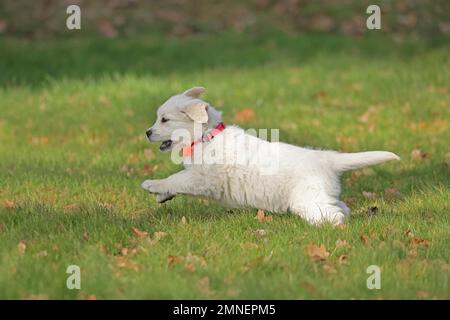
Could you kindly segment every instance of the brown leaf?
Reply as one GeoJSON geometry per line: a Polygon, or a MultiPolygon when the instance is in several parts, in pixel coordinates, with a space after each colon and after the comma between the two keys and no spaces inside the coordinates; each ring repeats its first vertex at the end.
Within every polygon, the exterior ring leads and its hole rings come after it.
{"type": "Polygon", "coordinates": [[[419,149],[413,149],[411,153],[411,159],[416,161],[425,159],[429,157],[426,153],[419,149]]]}
{"type": "Polygon", "coordinates": [[[365,199],[367,199],[371,200],[376,198],[376,194],[372,192],[363,191],[362,194],[365,199]]]}
{"type": "Polygon", "coordinates": [[[259,229],[255,230],[255,235],[258,237],[263,237],[267,235],[267,231],[263,229],[259,229]]]}
{"type": "Polygon", "coordinates": [[[410,237],[414,237],[414,232],[413,234],[412,230],[408,229],[405,233],[406,236],[410,237]]]}
{"type": "Polygon", "coordinates": [[[25,242],[25,240],[24,242],[23,240],[19,242],[17,246],[17,249],[20,254],[24,254],[27,248],[27,246],[25,242]]]}
{"type": "Polygon", "coordinates": [[[373,106],[370,106],[359,118],[358,120],[363,123],[369,123],[373,122],[373,118],[374,118],[378,111],[378,108],[373,106]]]}
{"type": "Polygon", "coordinates": [[[148,236],[148,232],[139,230],[138,228],[134,227],[132,227],[132,230],[135,235],[139,238],[146,237],[148,236]]]}
{"type": "Polygon", "coordinates": [[[255,113],[252,109],[248,108],[246,108],[241,110],[234,115],[234,118],[235,122],[242,123],[250,121],[254,119],[255,117],[255,113]]]}
{"type": "Polygon", "coordinates": [[[158,231],[154,233],[154,240],[158,241],[167,236],[168,234],[166,232],[160,231],[158,231]]]}
{"type": "Polygon", "coordinates": [[[3,202],[3,207],[8,209],[12,209],[15,208],[16,204],[13,200],[5,199],[3,202]]]}
{"type": "Polygon", "coordinates": [[[361,242],[365,245],[368,245],[369,243],[369,239],[367,235],[361,234],[360,237],[361,242]]]}
{"type": "Polygon", "coordinates": [[[369,217],[375,216],[376,215],[378,211],[378,207],[375,206],[371,206],[373,207],[369,207],[367,210],[367,213],[369,217]]]}
{"type": "Polygon", "coordinates": [[[401,198],[402,196],[398,189],[394,188],[386,188],[384,191],[385,197],[389,199],[401,198]]]}
{"type": "Polygon", "coordinates": [[[447,152],[445,156],[445,160],[444,160],[446,164],[448,169],[450,169],[450,152],[447,152]]]}
{"type": "Polygon", "coordinates": [[[330,253],[329,253],[326,248],[322,243],[319,247],[313,244],[309,244],[305,246],[305,252],[312,260],[317,262],[318,261],[325,260],[329,257],[330,253]]]}
{"type": "Polygon", "coordinates": [[[260,222],[270,222],[274,219],[273,218],[272,216],[266,216],[264,211],[260,209],[260,210],[257,211],[257,215],[254,217],[260,222]]]}
{"type": "Polygon", "coordinates": [[[335,244],[336,246],[336,248],[345,247],[343,248],[347,247],[351,247],[350,246],[346,240],[337,239],[335,244]]]}
{"type": "Polygon", "coordinates": [[[29,141],[30,144],[35,145],[47,145],[49,142],[49,138],[44,136],[42,137],[32,137],[29,141]]]}
{"type": "Polygon", "coordinates": [[[410,241],[410,243],[411,247],[415,248],[420,247],[428,247],[430,243],[430,241],[425,239],[421,239],[413,237],[410,241]]]}
{"type": "Polygon", "coordinates": [[[340,255],[338,258],[338,263],[341,264],[347,264],[348,262],[348,256],[346,255],[340,255]]]}
{"type": "Polygon", "coordinates": [[[148,160],[152,160],[154,157],[154,153],[152,149],[148,148],[144,150],[144,157],[148,160]]]}
{"type": "Polygon", "coordinates": [[[334,265],[332,263],[328,262],[324,264],[322,268],[324,272],[329,273],[336,273],[336,269],[334,265]]]}
{"type": "Polygon", "coordinates": [[[44,257],[48,256],[48,252],[46,250],[42,250],[44,251],[41,251],[35,254],[36,257],[44,257]]]}
{"type": "Polygon", "coordinates": [[[184,257],[180,256],[169,255],[167,258],[167,262],[168,266],[172,266],[173,264],[180,263],[184,261],[184,257]]]}
{"type": "Polygon", "coordinates": [[[139,271],[139,266],[138,264],[134,262],[129,260],[127,257],[123,256],[116,256],[115,258],[117,266],[120,268],[128,269],[131,270],[135,271],[139,271]]]}

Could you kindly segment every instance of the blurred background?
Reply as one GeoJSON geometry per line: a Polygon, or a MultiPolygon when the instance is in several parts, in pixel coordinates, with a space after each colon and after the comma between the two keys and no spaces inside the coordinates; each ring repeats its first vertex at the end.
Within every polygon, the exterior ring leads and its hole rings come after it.
{"type": "Polygon", "coordinates": [[[0,5],[0,34],[37,38],[54,36],[69,33],[74,35],[65,28],[66,9],[69,4],[78,4],[82,11],[82,24],[83,34],[97,34],[110,38],[121,36],[129,36],[149,31],[162,33],[172,37],[187,37],[218,33],[231,30],[236,32],[249,31],[259,32],[273,29],[291,33],[300,33],[309,31],[339,33],[358,37],[365,33],[366,8],[371,4],[378,4],[382,11],[382,31],[397,37],[409,35],[426,37],[439,34],[450,35],[450,0],[392,0],[388,1],[360,0],[243,0],[220,1],[214,0],[106,0],[98,1],[76,0],[34,0],[1,0],[0,5]]]}

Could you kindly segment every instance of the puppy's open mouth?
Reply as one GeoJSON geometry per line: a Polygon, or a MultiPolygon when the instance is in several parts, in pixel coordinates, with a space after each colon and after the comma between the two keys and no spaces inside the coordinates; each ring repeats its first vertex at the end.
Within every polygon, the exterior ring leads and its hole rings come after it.
{"type": "Polygon", "coordinates": [[[165,142],[164,140],[160,146],[160,150],[163,151],[167,151],[171,149],[173,143],[172,140],[165,140],[165,142]]]}

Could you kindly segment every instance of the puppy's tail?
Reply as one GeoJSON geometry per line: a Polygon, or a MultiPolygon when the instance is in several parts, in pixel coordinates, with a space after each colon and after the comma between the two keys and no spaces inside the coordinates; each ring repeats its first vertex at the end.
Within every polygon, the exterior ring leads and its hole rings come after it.
{"type": "Polygon", "coordinates": [[[395,154],[391,152],[385,151],[367,151],[369,152],[349,153],[343,153],[333,152],[332,156],[332,160],[334,164],[335,169],[340,172],[349,170],[353,170],[381,163],[392,160],[400,160],[400,157],[395,154]]]}

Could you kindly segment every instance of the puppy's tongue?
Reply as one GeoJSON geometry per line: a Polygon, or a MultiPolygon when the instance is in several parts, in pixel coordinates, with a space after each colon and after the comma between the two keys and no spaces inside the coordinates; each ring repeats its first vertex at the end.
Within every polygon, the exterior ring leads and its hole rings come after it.
{"type": "Polygon", "coordinates": [[[166,140],[165,142],[164,140],[160,146],[160,150],[162,151],[165,151],[169,149],[171,147],[172,143],[172,141],[170,140],[166,140]]]}

